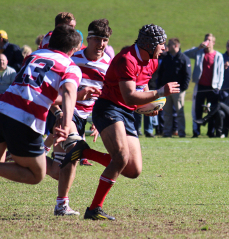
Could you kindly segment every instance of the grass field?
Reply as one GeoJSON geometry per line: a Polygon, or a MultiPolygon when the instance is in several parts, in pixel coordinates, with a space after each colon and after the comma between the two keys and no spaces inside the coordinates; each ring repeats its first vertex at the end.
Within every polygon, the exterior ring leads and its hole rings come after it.
{"type": "MultiPolygon", "coordinates": [[[[82,220],[86,208],[92,201],[103,167],[96,163],[91,167],[78,167],[75,181],[69,195],[71,208],[81,211],[80,217],[54,217],[53,213],[57,192],[57,182],[47,176],[40,184],[34,186],[19,184],[0,178],[0,238],[103,238],[222,238],[229,238],[228,164],[227,155],[229,155],[228,138],[222,139],[216,139],[206,137],[206,127],[202,127],[202,133],[200,137],[192,140],[191,99],[193,84],[191,83],[187,92],[185,109],[187,138],[140,138],[143,157],[143,171],[139,178],[134,180],[127,179],[121,176],[109,194],[104,205],[104,210],[109,214],[117,218],[115,222],[91,221],[82,220]]],[[[229,37],[227,29],[229,20],[228,9],[229,2],[222,0],[215,1],[193,0],[182,1],[178,0],[171,1],[127,0],[103,0],[97,1],[87,0],[83,1],[39,0],[9,0],[1,2],[0,12],[1,16],[1,24],[0,29],[4,29],[8,34],[10,42],[15,43],[21,46],[28,43],[35,51],[35,39],[37,35],[46,33],[54,28],[54,17],[61,11],[68,11],[73,13],[77,20],[77,29],[81,30],[86,38],[88,25],[93,19],[106,18],[110,21],[113,33],[109,43],[114,47],[116,54],[123,46],[132,44],[137,36],[138,29],[144,24],[153,23],[160,25],[164,28],[169,38],[178,37],[181,42],[182,51],[199,44],[203,39],[205,33],[212,32],[216,37],[215,49],[223,53],[225,49],[225,44],[229,37]]],[[[92,142],[91,137],[86,138],[91,147],[100,151],[106,151],[99,137],[97,144],[92,142]]]]}
{"type": "MultiPolygon", "coordinates": [[[[181,139],[177,137],[171,138],[151,138],[140,137],[143,159],[143,171],[139,178],[131,180],[121,176],[109,193],[104,204],[104,210],[111,215],[115,216],[117,220],[113,222],[101,221],[87,221],[82,219],[86,208],[91,202],[98,184],[99,177],[104,168],[95,162],[92,167],[78,166],[75,180],[70,192],[70,206],[80,211],[81,215],[77,217],[54,217],[53,213],[57,192],[57,182],[47,176],[40,184],[33,186],[16,183],[0,178],[1,195],[0,200],[0,238],[107,238],[111,239],[118,238],[220,238],[229,238],[229,219],[228,162],[227,155],[229,154],[228,139],[209,138],[205,137],[206,127],[202,127],[204,133],[197,139],[191,139],[190,101],[186,103],[187,137],[181,139]]],[[[91,137],[87,137],[87,141],[92,148],[106,152],[100,138],[94,144],[91,137]]]]}
{"type": "Polygon", "coordinates": [[[203,0],[189,0],[185,1],[177,0],[172,1],[168,0],[161,1],[157,0],[152,1],[146,0],[139,1],[135,0],[101,0],[96,2],[92,0],[76,1],[68,0],[64,1],[58,0],[36,0],[32,1],[26,0],[8,0],[6,1],[1,1],[0,16],[1,14],[1,24],[0,28],[5,30],[8,33],[10,41],[20,46],[27,44],[35,49],[35,39],[37,35],[46,33],[54,28],[54,19],[57,14],[62,11],[67,11],[71,12],[75,15],[77,22],[76,28],[82,31],[86,40],[88,24],[93,20],[106,17],[108,19],[113,30],[113,35],[111,36],[110,43],[114,48],[117,53],[123,46],[133,44],[137,36],[138,29],[146,24],[153,23],[160,25],[164,28],[169,38],[176,37],[180,38],[182,49],[184,50],[200,44],[203,40],[205,33],[212,32],[216,37],[216,49],[224,53],[226,42],[229,39],[227,30],[229,21],[228,8],[229,3],[224,0],[208,0],[207,2],[203,0]]]}

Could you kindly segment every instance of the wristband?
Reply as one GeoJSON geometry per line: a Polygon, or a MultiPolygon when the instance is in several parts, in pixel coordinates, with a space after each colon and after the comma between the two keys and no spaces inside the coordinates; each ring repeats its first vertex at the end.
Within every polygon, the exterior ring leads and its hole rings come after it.
{"type": "Polygon", "coordinates": [[[157,93],[159,97],[163,97],[164,95],[164,86],[162,87],[161,88],[157,90],[157,93]]]}
{"type": "Polygon", "coordinates": [[[61,113],[62,113],[62,110],[59,109],[55,111],[54,114],[56,117],[61,113]]]}

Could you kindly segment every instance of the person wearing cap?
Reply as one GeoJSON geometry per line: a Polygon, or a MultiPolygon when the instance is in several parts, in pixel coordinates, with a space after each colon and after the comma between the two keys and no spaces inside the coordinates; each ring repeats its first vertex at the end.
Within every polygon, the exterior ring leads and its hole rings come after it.
{"type": "Polygon", "coordinates": [[[16,75],[16,71],[11,67],[7,65],[8,63],[8,61],[5,55],[1,53],[0,54],[0,94],[4,93],[8,87],[12,84],[14,80],[16,75]]]}
{"type": "MultiPolygon", "coordinates": [[[[192,77],[195,84],[193,95],[193,105],[192,109],[193,125],[193,138],[199,137],[200,133],[200,125],[195,122],[194,120],[202,118],[203,110],[203,106],[206,100],[213,105],[218,103],[219,97],[219,91],[222,87],[224,76],[224,62],[222,54],[214,49],[215,41],[215,36],[210,33],[205,35],[204,41],[197,47],[192,48],[185,51],[183,53],[192,59],[195,59],[195,63],[193,72],[192,77]]],[[[208,130],[207,135],[210,137],[214,137],[214,120],[211,119],[208,123],[208,130]]]]}
{"type": "MultiPolygon", "coordinates": [[[[101,220],[107,219],[110,220],[115,220],[115,218],[106,214],[102,209],[104,200],[120,174],[129,178],[137,178],[140,174],[142,170],[142,159],[140,143],[134,125],[134,118],[133,113],[137,106],[148,103],[160,97],[179,92],[179,84],[175,82],[168,83],[157,91],[148,91],[148,83],[158,66],[158,58],[164,49],[164,44],[166,40],[166,35],[164,30],[159,26],[152,24],[143,26],[140,30],[136,43],[131,46],[126,48],[116,55],[107,71],[101,96],[99,97],[94,106],[92,115],[95,126],[99,132],[103,142],[109,154],[106,154],[90,149],[85,141],[79,141],[69,153],[67,154],[61,167],[63,167],[69,162],[74,160],[74,155],[78,154],[75,158],[84,157],[98,162],[106,167],[100,178],[99,184],[91,206],[86,209],[84,219],[101,220]]],[[[156,110],[152,115],[159,114],[156,110]]]]}
{"type": "Polygon", "coordinates": [[[0,53],[5,53],[3,54],[7,57],[8,63],[8,65],[16,70],[16,72],[19,72],[21,66],[24,58],[23,57],[20,47],[16,45],[9,42],[7,33],[3,30],[0,30],[0,53]]]}

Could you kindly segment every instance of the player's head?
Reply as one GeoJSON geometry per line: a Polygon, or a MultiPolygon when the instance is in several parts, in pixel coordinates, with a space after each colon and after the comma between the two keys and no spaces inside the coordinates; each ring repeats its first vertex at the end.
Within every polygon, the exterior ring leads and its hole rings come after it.
{"type": "Polygon", "coordinates": [[[55,18],[55,27],[59,25],[61,25],[65,24],[71,26],[73,28],[75,28],[76,24],[76,20],[73,14],[68,12],[60,12],[55,18]]]}
{"type": "Polygon", "coordinates": [[[49,43],[49,48],[61,51],[65,53],[67,53],[71,51],[73,49],[79,48],[81,43],[81,38],[80,34],[71,27],[67,25],[60,25],[55,28],[51,36],[49,43]]]}
{"type": "Polygon", "coordinates": [[[154,52],[158,44],[161,44],[166,42],[167,35],[165,33],[164,29],[163,29],[159,26],[152,24],[148,24],[150,25],[145,25],[139,30],[139,34],[137,39],[135,43],[137,44],[137,46],[148,52],[149,55],[152,60],[154,53],[154,52]]]}
{"type": "Polygon", "coordinates": [[[91,59],[98,58],[102,57],[104,50],[108,43],[110,37],[112,33],[112,29],[109,26],[109,21],[106,19],[98,19],[100,20],[95,20],[90,23],[88,27],[88,34],[87,38],[88,46],[86,50],[87,53],[89,53],[90,51],[91,59]]]}
{"type": "Polygon", "coordinates": [[[109,22],[108,20],[104,18],[104,19],[95,20],[90,23],[88,27],[88,38],[95,36],[104,38],[108,38],[110,37],[112,33],[112,29],[109,26],[109,22]]]}

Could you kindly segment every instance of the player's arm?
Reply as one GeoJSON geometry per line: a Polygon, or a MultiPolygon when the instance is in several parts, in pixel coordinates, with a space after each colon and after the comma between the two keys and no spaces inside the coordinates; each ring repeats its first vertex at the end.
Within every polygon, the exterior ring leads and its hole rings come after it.
{"type": "Polygon", "coordinates": [[[67,82],[62,85],[62,104],[63,118],[61,128],[57,127],[55,129],[56,132],[55,137],[57,138],[55,144],[55,145],[60,142],[64,140],[68,137],[69,132],[73,114],[75,103],[77,99],[77,95],[76,86],[73,84],[69,82],[67,82]]]}
{"type": "MultiPolygon", "coordinates": [[[[80,101],[86,100],[93,97],[99,97],[101,94],[101,90],[95,87],[91,86],[88,86],[83,89],[77,92],[77,100],[80,101]]],[[[58,96],[54,103],[52,104],[55,105],[62,105],[62,95],[58,95],[58,96]]]]}
{"type": "Polygon", "coordinates": [[[178,93],[180,92],[179,85],[177,82],[172,82],[168,83],[164,86],[158,90],[145,92],[140,92],[136,91],[136,85],[135,81],[129,80],[131,81],[120,81],[119,84],[120,89],[122,96],[124,100],[127,105],[140,105],[148,103],[155,100],[160,97],[165,96],[167,96],[173,93],[178,93]]]}
{"type": "Polygon", "coordinates": [[[93,97],[99,97],[101,94],[101,90],[95,87],[91,86],[87,86],[85,87],[81,90],[77,92],[77,100],[80,101],[86,100],[93,97]]]}

